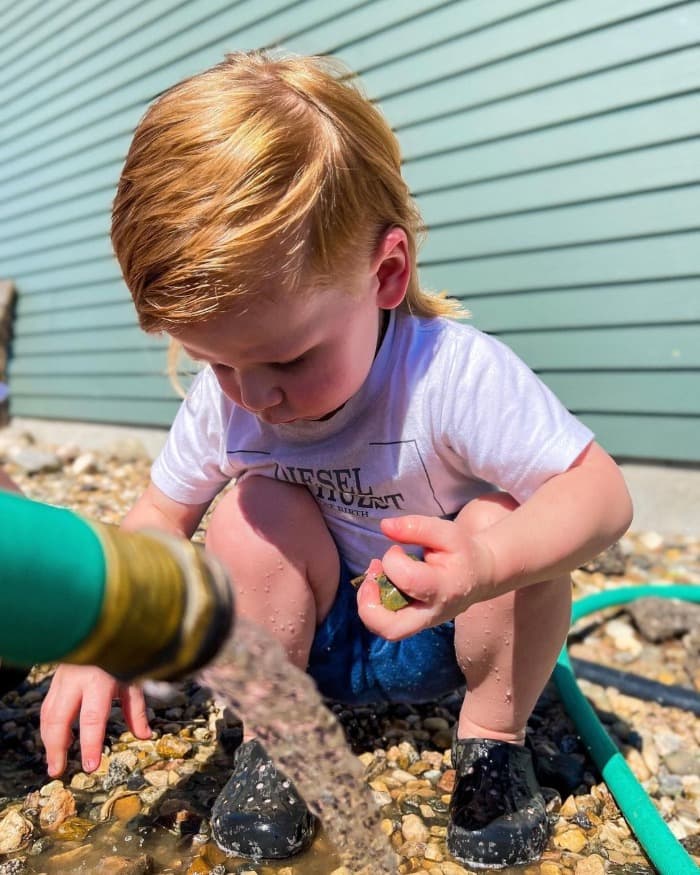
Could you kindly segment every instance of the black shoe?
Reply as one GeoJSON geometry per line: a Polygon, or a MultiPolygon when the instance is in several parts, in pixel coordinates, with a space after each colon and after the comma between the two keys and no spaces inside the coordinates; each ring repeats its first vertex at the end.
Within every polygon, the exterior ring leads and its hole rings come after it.
{"type": "Polygon", "coordinates": [[[217,845],[227,853],[253,860],[285,859],[306,850],[312,842],[315,828],[315,819],[289,779],[279,772],[259,742],[254,740],[241,744],[234,757],[234,771],[214,803],[211,819],[212,835],[217,845]]]}
{"type": "Polygon", "coordinates": [[[535,776],[530,752],[523,747],[490,739],[456,739],[453,748],[453,765],[456,771],[456,782],[450,805],[450,818],[447,831],[447,849],[457,859],[474,868],[501,868],[529,863],[538,859],[545,848],[548,837],[548,823],[543,796],[535,776]]]}

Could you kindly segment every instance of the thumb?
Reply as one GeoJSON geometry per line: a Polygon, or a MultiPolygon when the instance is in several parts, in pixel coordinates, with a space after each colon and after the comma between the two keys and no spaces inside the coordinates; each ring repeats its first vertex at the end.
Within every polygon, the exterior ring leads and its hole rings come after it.
{"type": "Polygon", "coordinates": [[[399,543],[416,545],[425,549],[440,550],[448,550],[452,548],[454,541],[454,523],[436,517],[417,515],[406,515],[406,516],[386,518],[382,519],[381,524],[382,531],[388,538],[399,543]]]}

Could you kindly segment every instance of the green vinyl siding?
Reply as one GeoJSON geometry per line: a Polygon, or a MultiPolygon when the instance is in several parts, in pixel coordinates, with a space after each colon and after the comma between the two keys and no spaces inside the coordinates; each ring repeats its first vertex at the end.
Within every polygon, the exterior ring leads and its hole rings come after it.
{"type": "Polygon", "coordinates": [[[429,233],[419,256],[423,285],[459,297],[471,311],[474,324],[510,344],[576,414],[593,427],[601,443],[618,456],[699,462],[700,447],[700,3],[645,0],[442,0],[338,0],[139,0],[18,0],[0,3],[2,126],[0,137],[0,276],[14,279],[19,292],[10,372],[12,412],[17,415],[167,426],[180,403],[166,375],[165,340],[140,333],[108,240],[110,203],[134,126],[153,97],[176,81],[219,61],[226,51],[279,45],[294,52],[332,54],[360,73],[365,90],[385,111],[403,146],[405,176],[421,207],[429,233]]]}

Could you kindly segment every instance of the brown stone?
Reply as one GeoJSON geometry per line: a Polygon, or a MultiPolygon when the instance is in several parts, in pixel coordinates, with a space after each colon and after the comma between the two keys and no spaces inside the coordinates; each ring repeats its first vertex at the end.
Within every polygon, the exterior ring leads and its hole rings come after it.
{"type": "Polygon", "coordinates": [[[51,794],[42,806],[39,817],[39,821],[42,828],[48,832],[51,832],[57,829],[59,825],[69,818],[74,816],[77,812],[75,799],[70,791],[64,788],[60,788],[51,794]]]}
{"type": "Polygon", "coordinates": [[[453,792],[456,779],[456,771],[453,769],[448,769],[441,776],[436,785],[439,790],[444,793],[451,793],[453,792]]]}
{"type": "Polygon", "coordinates": [[[105,857],[101,860],[100,867],[100,871],[101,875],[148,875],[152,870],[152,860],[148,854],[142,854],[134,858],[125,857],[116,855],[105,857]]]}

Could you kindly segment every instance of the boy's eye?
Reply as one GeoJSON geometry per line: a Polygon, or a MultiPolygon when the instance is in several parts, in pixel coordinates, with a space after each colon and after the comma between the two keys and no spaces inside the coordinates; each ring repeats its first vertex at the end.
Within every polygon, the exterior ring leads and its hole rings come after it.
{"type": "Polygon", "coordinates": [[[306,358],[306,354],[302,354],[294,359],[284,362],[275,363],[277,368],[284,369],[291,369],[300,365],[303,364],[306,358]]]}

